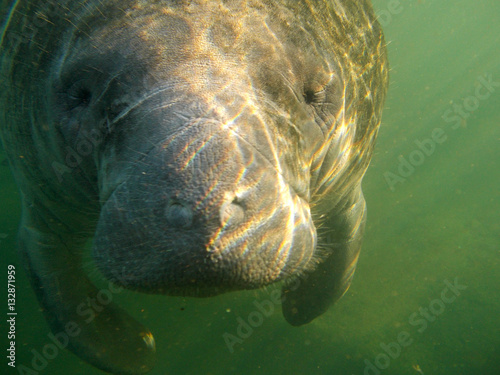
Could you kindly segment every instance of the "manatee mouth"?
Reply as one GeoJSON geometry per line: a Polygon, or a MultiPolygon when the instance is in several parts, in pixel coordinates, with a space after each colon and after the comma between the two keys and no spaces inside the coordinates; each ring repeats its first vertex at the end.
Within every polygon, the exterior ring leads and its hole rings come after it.
{"type": "Polygon", "coordinates": [[[316,230],[312,221],[308,204],[275,168],[270,168],[268,160],[238,137],[221,136],[213,143],[230,152],[226,162],[204,168],[197,164],[209,159],[214,150],[209,147],[201,148],[194,158],[188,155],[190,165],[174,152],[183,145],[170,144],[168,151],[176,155],[176,163],[165,162],[164,149],[150,155],[141,164],[145,168],[132,174],[113,191],[102,207],[94,238],[93,255],[98,267],[107,278],[126,288],[142,292],[171,295],[210,296],[234,290],[254,289],[285,279],[310,267],[316,245],[316,230]]]}
{"type": "Polygon", "coordinates": [[[276,206],[270,207],[258,217],[245,218],[245,203],[235,196],[219,204],[219,217],[197,215],[184,200],[168,198],[157,199],[146,204],[157,209],[140,208],[136,206],[144,206],[144,201],[135,198],[126,182],[114,192],[103,207],[94,242],[94,259],[105,277],[126,288],[142,292],[172,295],[197,296],[213,296],[228,291],[259,288],[284,279],[305,269],[310,262],[315,244],[315,230],[310,217],[309,210],[295,194],[294,207],[301,214],[297,214],[282,201],[276,201],[276,206]],[[132,199],[123,201],[124,195],[132,199]]]}

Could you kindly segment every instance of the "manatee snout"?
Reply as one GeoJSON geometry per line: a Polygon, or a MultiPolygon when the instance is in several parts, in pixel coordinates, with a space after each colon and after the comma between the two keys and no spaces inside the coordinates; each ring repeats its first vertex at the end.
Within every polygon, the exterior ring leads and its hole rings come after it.
{"type": "Polygon", "coordinates": [[[226,122],[204,119],[158,141],[154,148],[125,173],[123,178],[109,194],[102,207],[94,241],[94,257],[98,266],[105,276],[127,288],[144,292],[177,295],[208,296],[232,290],[257,288],[275,282],[300,271],[309,263],[315,247],[316,233],[311,217],[306,194],[285,179],[267,155],[265,144],[259,151],[240,134],[244,129],[244,124],[232,124],[229,130],[226,122]]]}

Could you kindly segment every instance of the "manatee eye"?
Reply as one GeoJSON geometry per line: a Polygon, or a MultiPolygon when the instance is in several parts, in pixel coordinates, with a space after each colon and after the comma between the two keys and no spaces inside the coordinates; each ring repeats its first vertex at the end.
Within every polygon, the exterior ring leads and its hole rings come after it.
{"type": "Polygon", "coordinates": [[[306,104],[312,104],[315,100],[315,92],[312,90],[305,90],[303,95],[305,100],[306,104]]]}
{"type": "Polygon", "coordinates": [[[73,105],[72,106],[73,108],[79,106],[87,107],[90,103],[92,95],[89,89],[81,89],[73,95],[68,96],[71,100],[73,105]]]}
{"type": "Polygon", "coordinates": [[[323,103],[326,94],[324,88],[318,88],[317,90],[311,89],[304,90],[303,96],[304,98],[305,103],[309,105],[314,105],[323,103]]]}
{"type": "Polygon", "coordinates": [[[92,93],[90,89],[81,81],[79,81],[72,85],[67,92],[66,96],[66,100],[67,104],[66,103],[67,110],[83,109],[89,106],[91,102],[92,98],[92,93]]]}

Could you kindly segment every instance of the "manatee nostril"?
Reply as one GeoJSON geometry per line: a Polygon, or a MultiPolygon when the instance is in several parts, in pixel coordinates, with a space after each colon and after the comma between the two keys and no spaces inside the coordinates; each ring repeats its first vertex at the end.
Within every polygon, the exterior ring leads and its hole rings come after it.
{"type": "Polygon", "coordinates": [[[192,224],[193,220],[193,214],[192,210],[188,207],[180,203],[175,201],[171,201],[168,205],[165,212],[167,221],[171,226],[179,228],[190,228],[192,224]]]}
{"type": "Polygon", "coordinates": [[[222,205],[220,211],[220,215],[221,225],[228,227],[236,225],[242,222],[244,218],[244,209],[238,199],[236,198],[226,202],[222,205]]]}

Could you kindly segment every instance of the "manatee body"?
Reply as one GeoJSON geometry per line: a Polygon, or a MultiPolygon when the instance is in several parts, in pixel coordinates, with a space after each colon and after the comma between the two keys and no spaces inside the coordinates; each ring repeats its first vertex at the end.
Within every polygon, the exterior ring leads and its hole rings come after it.
{"type": "Polygon", "coordinates": [[[69,349],[98,368],[117,374],[141,374],[153,367],[155,347],[152,333],[112,302],[94,317],[84,314],[84,309],[99,293],[82,270],[81,254],[87,239],[93,237],[93,257],[98,268],[113,285],[147,293],[201,297],[237,290],[252,289],[282,281],[283,314],[289,323],[302,326],[323,313],[349,288],[359,254],[366,210],[360,184],[372,154],[386,91],[388,67],[382,32],[368,0],[88,0],[20,0],[3,6],[0,66],[1,82],[1,137],[22,196],[22,220],[19,231],[20,255],[53,333],[64,331],[69,323],[76,323],[82,332],[70,338],[69,349]]]}

